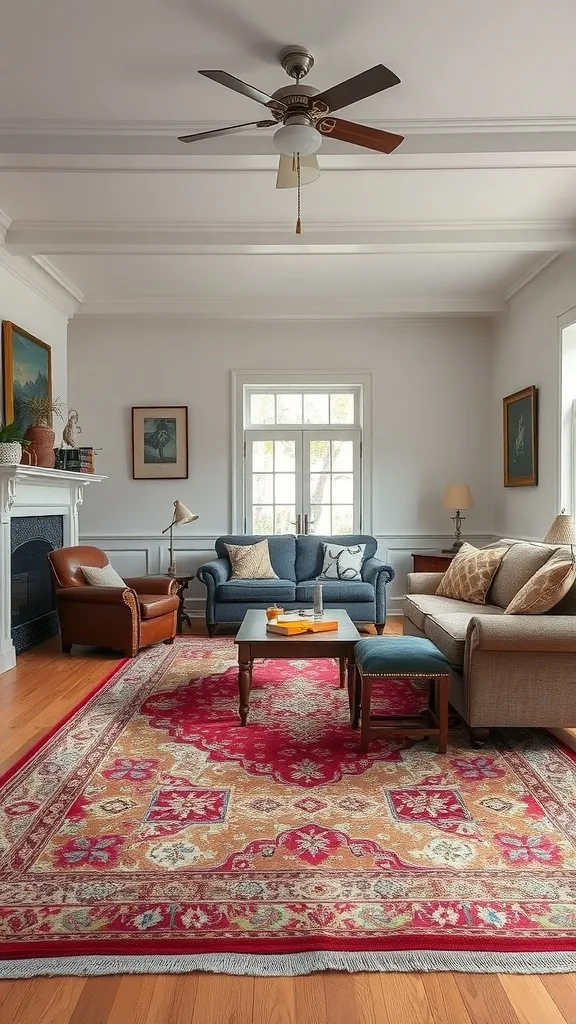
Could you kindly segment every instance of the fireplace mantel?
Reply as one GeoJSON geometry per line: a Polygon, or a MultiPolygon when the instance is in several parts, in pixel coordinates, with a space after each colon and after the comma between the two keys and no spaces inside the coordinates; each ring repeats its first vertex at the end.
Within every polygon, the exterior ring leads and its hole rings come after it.
{"type": "Polygon", "coordinates": [[[83,489],[91,484],[102,482],[106,477],[93,474],[76,473],[60,470],[20,465],[16,466],[0,466],[0,674],[12,668],[17,662],[11,635],[11,551],[10,520],[15,516],[63,515],[64,546],[78,544],[78,511],[83,499],[83,489]]]}

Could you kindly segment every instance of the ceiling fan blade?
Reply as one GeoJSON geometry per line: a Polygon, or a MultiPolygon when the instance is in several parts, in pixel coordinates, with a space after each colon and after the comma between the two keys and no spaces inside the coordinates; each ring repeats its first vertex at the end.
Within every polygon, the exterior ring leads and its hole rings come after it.
{"type": "Polygon", "coordinates": [[[272,109],[282,112],[286,110],[286,105],[280,101],[276,100],[261,90],[254,87],[246,83],[226,72],[221,70],[200,70],[198,73],[220,84],[260,103],[272,109]]]}
{"type": "Polygon", "coordinates": [[[210,138],[227,135],[248,130],[253,127],[260,128],[276,127],[277,122],[273,120],[264,120],[262,121],[246,123],[207,131],[185,136],[179,137],[178,141],[188,143],[210,138]]]}
{"type": "Polygon", "coordinates": [[[380,64],[333,87],[313,97],[313,108],[321,107],[322,103],[328,108],[326,112],[337,110],[394,86],[400,83],[400,79],[391,71],[384,66],[380,64]]]}
{"type": "Polygon", "coordinates": [[[400,135],[366,126],[338,118],[326,117],[317,122],[316,126],[320,133],[337,139],[346,142],[388,154],[393,152],[401,143],[405,137],[400,135]]]}

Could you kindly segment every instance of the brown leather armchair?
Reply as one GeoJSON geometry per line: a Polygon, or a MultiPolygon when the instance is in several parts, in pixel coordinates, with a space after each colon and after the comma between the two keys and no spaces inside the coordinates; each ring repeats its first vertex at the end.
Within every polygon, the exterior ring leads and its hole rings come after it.
{"type": "Polygon", "coordinates": [[[53,550],[48,555],[57,597],[63,653],[70,653],[73,644],[121,649],[129,657],[135,657],[141,647],[160,642],[172,643],[177,630],[177,610],[179,604],[176,581],[168,577],[142,577],[125,579],[126,587],[100,587],[87,585],[80,566],[104,567],[109,562],[104,552],[94,547],[78,546],[53,550]]]}

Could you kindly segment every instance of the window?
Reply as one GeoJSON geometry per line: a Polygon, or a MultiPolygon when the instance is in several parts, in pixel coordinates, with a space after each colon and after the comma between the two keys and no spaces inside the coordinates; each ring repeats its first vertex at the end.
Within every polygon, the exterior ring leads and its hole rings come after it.
{"type": "Polygon", "coordinates": [[[359,532],[363,525],[362,434],[363,390],[361,385],[323,385],[310,383],[275,386],[260,384],[242,384],[237,396],[242,410],[242,467],[241,474],[242,527],[246,533],[312,533],[329,535],[359,532]]]}

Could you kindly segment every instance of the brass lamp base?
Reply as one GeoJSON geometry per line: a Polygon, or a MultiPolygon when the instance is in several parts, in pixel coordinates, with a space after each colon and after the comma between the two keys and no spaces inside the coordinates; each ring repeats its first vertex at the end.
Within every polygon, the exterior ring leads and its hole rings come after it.
{"type": "Polygon", "coordinates": [[[455,533],[455,538],[452,547],[448,549],[442,549],[442,553],[456,554],[460,550],[464,543],[461,537],[461,525],[465,518],[466,517],[461,516],[460,510],[455,510],[455,514],[451,518],[454,523],[455,533]]]}

